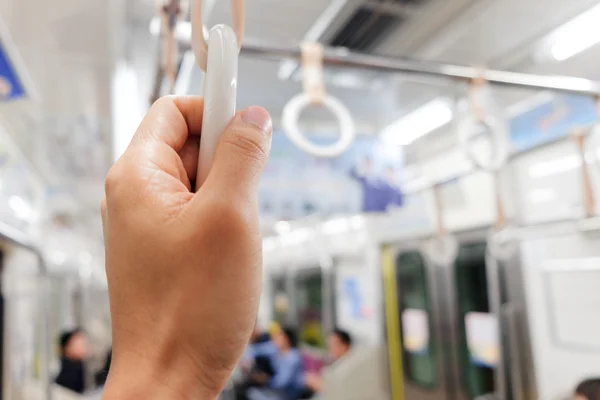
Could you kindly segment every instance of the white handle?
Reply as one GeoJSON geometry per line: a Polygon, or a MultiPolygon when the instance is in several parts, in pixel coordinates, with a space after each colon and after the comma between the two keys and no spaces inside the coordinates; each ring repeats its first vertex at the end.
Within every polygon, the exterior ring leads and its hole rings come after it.
{"type": "Polygon", "coordinates": [[[207,67],[204,79],[204,110],[196,185],[196,190],[203,184],[210,170],[218,142],[221,135],[234,116],[236,109],[238,65],[238,43],[234,31],[226,25],[217,25],[209,32],[207,67]]]}
{"type": "Polygon", "coordinates": [[[338,120],[340,127],[341,133],[338,141],[327,146],[318,145],[310,141],[300,130],[298,125],[300,115],[303,109],[311,104],[312,99],[308,94],[302,93],[290,99],[284,108],[282,118],[282,123],[284,131],[292,142],[303,151],[311,155],[319,157],[335,157],[340,155],[350,147],[354,140],[356,134],[353,120],[347,108],[337,99],[329,95],[325,95],[323,99],[323,106],[330,110],[338,120]]]}

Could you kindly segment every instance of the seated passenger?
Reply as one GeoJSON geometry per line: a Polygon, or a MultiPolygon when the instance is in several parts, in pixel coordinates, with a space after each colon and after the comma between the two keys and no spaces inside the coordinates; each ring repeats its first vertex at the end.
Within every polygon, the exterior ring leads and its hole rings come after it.
{"type": "Polygon", "coordinates": [[[85,370],[84,361],[87,356],[87,344],[85,336],[78,328],[72,331],[64,332],[60,338],[60,359],[61,365],[59,374],[55,381],[59,385],[80,394],[84,392],[85,388],[85,370]]]}
{"type": "MultiPolygon", "coordinates": [[[[352,338],[347,332],[340,329],[336,329],[331,334],[328,340],[328,347],[329,357],[332,364],[336,362],[342,358],[350,351],[352,343],[352,338]]],[[[304,385],[306,390],[302,398],[310,398],[311,394],[318,393],[322,390],[322,377],[316,374],[307,373],[304,378],[304,385]]]]}
{"type": "Polygon", "coordinates": [[[576,387],[574,395],[574,400],[600,400],[600,378],[595,378],[589,379],[583,381],[576,387]]]}
{"type": "Polygon", "coordinates": [[[275,359],[278,351],[269,334],[261,332],[256,324],[250,337],[250,342],[243,354],[239,364],[242,373],[242,377],[235,385],[236,399],[243,400],[247,399],[247,392],[249,388],[254,387],[266,386],[264,382],[255,379],[256,377],[265,375],[270,378],[275,374],[274,367],[275,359]]]}
{"type": "Polygon", "coordinates": [[[295,333],[290,328],[284,328],[272,338],[277,348],[277,353],[274,359],[274,375],[271,377],[264,373],[256,372],[251,375],[253,381],[263,383],[264,387],[255,387],[248,390],[248,400],[293,400],[297,399],[300,393],[302,385],[302,365],[300,353],[297,347],[297,339],[295,333]]]}

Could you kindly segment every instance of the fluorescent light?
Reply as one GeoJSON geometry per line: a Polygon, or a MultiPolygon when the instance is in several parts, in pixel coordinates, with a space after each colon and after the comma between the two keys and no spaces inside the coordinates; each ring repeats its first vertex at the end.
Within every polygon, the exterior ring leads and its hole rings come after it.
{"type": "Polygon", "coordinates": [[[581,164],[581,157],[576,154],[571,155],[546,161],[539,162],[529,167],[529,176],[533,178],[541,178],[554,175],[574,169],[578,168],[581,164]]]}
{"type": "Polygon", "coordinates": [[[288,233],[291,231],[291,226],[289,222],[284,221],[280,221],[275,224],[274,228],[277,233],[281,235],[288,233]]]}
{"type": "Polygon", "coordinates": [[[529,194],[528,198],[530,202],[536,204],[549,202],[555,200],[557,197],[556,191],[551,188],[540,188],[532,190],[529,194]]]}
{"type": "Polygon", "coordinates": [[[326,222],[322,225],[322,229],[325,234],[333,235],[347,232],[349,229],[349,220],[346,218],[339,218],[337,219],[333,219],[326,222]]]}
{"type": "Polygon", "coordinates": [[[383,140],[389,144],[398,145],[407,145],[418,139],[450,122],[453,117],[452,101],[447,98],[438,98],[433,100],[385,128],[381,134],[383,140]]]}
{"type": "Polygon", "coordinates": [[[552,33],[549,40],[550,44],[550,53],[552,57],[558,61],[563,61],[587,49],[600,42],[600,25],[598,22],[600,19],[600,4],[576,17],[560,27],[552,33]]]}
{"type": "Polygon", "coordinates": [[[30,219],[33,215],[34,211],[30,205],[22,198],[18,196],[13,195],[8,199],[8,203],[10,207],[18,218],[26,221],[30,219]]]}

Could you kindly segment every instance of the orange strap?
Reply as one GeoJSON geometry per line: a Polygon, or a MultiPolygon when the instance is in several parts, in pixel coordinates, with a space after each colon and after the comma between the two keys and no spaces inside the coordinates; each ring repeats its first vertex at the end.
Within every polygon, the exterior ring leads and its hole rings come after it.
{"type": "Polygon", "coordinates": [[[325,97],[325,90],[323,74],[323,47],[317,43],[302,43],[302,63],[303,85],[304,92],[310,99],[311,105],[322,105],[325,97]]]}
{"type": "Polygon", "coordinates": [[[593,217],[595,214],[595,203],[594,194],[592,188],[591,180],[585,154],[585,136],[581,130],[573,131],[572,138],[578,150],[580,156],[581,162],[582,195],[582,201],[584,212],[586,217],[593,217]]]}

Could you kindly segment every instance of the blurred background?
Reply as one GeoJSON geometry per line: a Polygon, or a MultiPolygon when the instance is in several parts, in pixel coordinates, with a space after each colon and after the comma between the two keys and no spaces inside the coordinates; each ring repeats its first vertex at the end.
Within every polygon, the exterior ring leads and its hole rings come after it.
{"type": "MultiPolygon", "coordinates": [[[[244,41],[239,60],[237,109],[260,104],[273,115],[273,152],[259,188],[264,260],[263,291],[255,336],[222,399],[467,400],[600,399],[600,220],[597,216],[600,187],[600,143],[598,97],[600,93],[600,2],[590,0],[246,0],[244,41]],[[334,157],[317,157],[295,143],[284,117],[287,101],[304,90],[300,44],[315,41],[326,47],[322,80],[326,93],[341,101],[351,118],[357,136],[334,157]],[[274,363],[288,345],[302,357],[292,394],[256,378],[257,374],[278,375],[274,363]]],[[[188,0],[0,0],[0,228],[2,399],[41,399],[99,395],[110,360],[110,319],[99,206],[108,169],[123,152],[152,101],[165,94],[202,94],[205,74],[195,63],[188,0]],[[64,371],[72,371],[77,378],[62,380],[64,371]]],[[[301,113],[297,124],[308,140],[320,146],[332,145],[343,134],[341,124],[328,108],[316,105],[301,113]]],[[[229,0],[203,0],[205,26],[231,22],[229,0]]]]}

